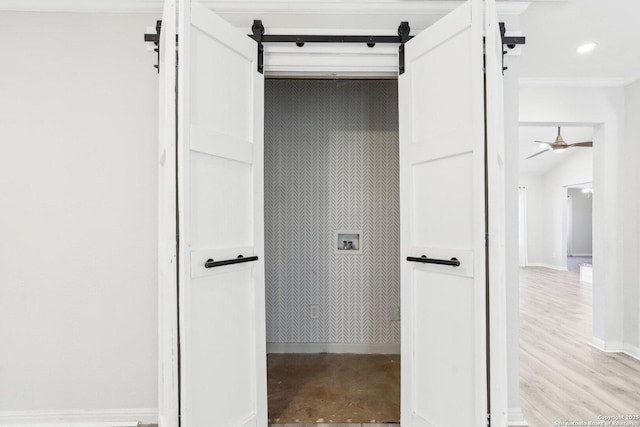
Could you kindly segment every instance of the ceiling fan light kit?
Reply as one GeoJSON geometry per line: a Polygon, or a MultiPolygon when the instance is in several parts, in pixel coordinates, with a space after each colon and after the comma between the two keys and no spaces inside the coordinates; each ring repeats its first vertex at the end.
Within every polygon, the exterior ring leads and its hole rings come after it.
{"type": "Polygon", "coordinates": [[[592,141],[588,141],[570,144],[567,144],[564,140],[561,135],[561,127],[558,127],[558,134],[554,142],[538,141],[534,141],[535,143],[539,143],[541,147],[545,147],[547,148],[526,158],[529,159],[535,157],[546,152],[551,151],[555,153],[559,153],[563,152],[567,149],[573,147],[592,147],[593,143],[592,141]]]}
{"type": "Polygon", "coordinates": [[[580,54],[585,54],[590,52],[594,50],[597,46],[597,44],[593,42],[589,42],[581,45],[576,49],[576,52],[580,54]]]}

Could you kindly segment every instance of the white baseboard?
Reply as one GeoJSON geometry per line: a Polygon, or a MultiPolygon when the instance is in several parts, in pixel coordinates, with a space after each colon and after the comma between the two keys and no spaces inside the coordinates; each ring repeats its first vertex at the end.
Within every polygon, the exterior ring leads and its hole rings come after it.
{"type": "Polygon", "coordinates": [[[560,271],[568,271],[567,267],[561,266],[552,265],[543,263],[528,263],[527,267],[542,267],[560,271]]]}
{"type": "Polygon", "coordinates": [[[589,344],[593,347],[601,351],[606,352],[611,352],[615,353],[624,351],[624,346],[622,342],[607,341],[600,339],[596,337],[592,337],[592,341],[589,344]]]}
{"type": "Polygon", "coordinates": [[[36,410],[14,411],[0,411],[0,426],[6,427],[10,426],[23,427],[29,426],[46,427],[122,427],[137,426],[139,422],[145,424],[158,424],[158,410],[154,408],[131,408],[129,409],[74,410],[36,410]]]}
{"type": "Polygon", "coordinates": [[[592,253],[574,253],[568,256],[572,257],[592,257],[592,253]]]}
{"type": "Polygon", "coordinates": [[[601,351],[609,353],[623,353],[635,359],[640,360],[640,348],[632,345],[620,342],[607,342],[596,337],[592,337],[592,341],[588,344],[601,351]]]}
{"type": "Polygon", "coordinates": [[[400,354],[400,344],[356,344],[334,343],[267,343],[267,353],[344,353],[367,354],[400,354]]]}
{"type": "Polygon", "coordinates": [[[529,425],[525,419],[521,408],[508,408],[508,427],[528,427],[529,425]]]}
{"type": "Polygon", "coordinates": [[[624,353],[638,360],[640,360],[640,348],[629,344],[625,344],[624,349],[624,353]]]}
{"type": "Polygon", "coordinates": [[[74,421],[66,422],[51,422],[43,421],[45,422],[29,423],[15,423],[5,424],[0,421],[0,426],[7,427],[138,427],[139,423],[137,422],[72,422],[74,421]]]}

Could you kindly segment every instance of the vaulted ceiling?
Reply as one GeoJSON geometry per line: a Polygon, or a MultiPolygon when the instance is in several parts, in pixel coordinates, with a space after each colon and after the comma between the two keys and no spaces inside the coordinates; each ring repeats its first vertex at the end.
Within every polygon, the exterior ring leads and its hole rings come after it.
{"type": "MultiPolygon", "coordinates": [[[[535,143],[536,140],[552,142],[555,140],[557,133],[557,127],[541,126],[520,126],[519,130],[519,173],[522,175],[543,175],[578,150],[591,150],[594,148],[582,147],[571,148],[561,152],[546,152],[533,158],[527,159],[527,157],[543,150],[539,143],[535,143]]],[[[570,127],[562,127],[561,132],[563,138],[568,144],[593,140],[594,130],[592,127],[570,127]]]]}

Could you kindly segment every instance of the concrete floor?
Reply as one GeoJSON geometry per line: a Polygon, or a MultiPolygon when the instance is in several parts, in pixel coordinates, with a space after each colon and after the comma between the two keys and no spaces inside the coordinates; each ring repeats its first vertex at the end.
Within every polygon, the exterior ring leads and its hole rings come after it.
{"type": "MultiPolygon", "coordinates": [[[[269,424],[270,427],[400,427],[400,424],[390,423],[375,423],[373,424],[367,423],[359,424],[361,423],[354,424],[352,423],[344,424],[312,423],[314,424],[269,424]]],[[[139,424],[139,427],[158,427],[158,424],[139,424]]]]}
{"type": "Polygon", "coordinates": [[[268,388],[269,422],[274,424],[329,423],[398,423],[400,415],[400,355],[316,354],[269,354],[268,359],[268,388]]]}

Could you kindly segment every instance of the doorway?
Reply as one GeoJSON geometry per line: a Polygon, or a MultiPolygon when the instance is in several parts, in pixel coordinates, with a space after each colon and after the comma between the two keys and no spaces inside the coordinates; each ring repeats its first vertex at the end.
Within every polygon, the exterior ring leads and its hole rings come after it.
{"type": "MultiPolygon", "coordinates": [[[[543,267],[555,270],[567,270],[567,257],[572,246],[568,238],[571,233],[573,225],[569,219],[568,189],[574,187],[592,187],[593,177],[593,147],[574,147],[564,150],[552,150],[543,141],[552,141],[559,129],[555,124],[527,124],[520,126],[520,157],[519,161],[520,209],[519,218],[522,267],[543,267]]],[[[590,126],[561,126],[562,135],[568,143],[594,141],[594,128],[590,126]]],[[[588,226],[588,245],[578,242],[579,246],[589,246],[574,254],[578,255],[591,254],[591,228],[588,226]]],[[[590,207],[588,218],[579,218],[581,234],[587,233],[582,224],[585,220],[590,224],[590,207]]],[[[591,207],[591,192],[588,199],[584,197],[591,207]]]]}
{"type": "MultiPolygon", "coordinates": [[[[539,141],[553,141],[557,136],[559,123],[528,123],[520,127],[520,162],[519,166],[521,251],[524,257],[519,274],[520,309],[520,372],[522,405],[525,419],[532,425],[549,425],[558,420],[577,420],[594,422],[601,408],[599,398],[585,392],[585,383],[598,384],[594,389],[607,390],[610,386],[607,372],[603,370],[601,354],[587,345],[593,333],[593,309],[596,299],[592,285],[579,277],[580,264],[590,263],[592,252],[591,213],[593,199],[592,186],[603,181],[594,182],[594,155],[604,141],[598,138],[598,128],[590,124],[568,124],[561,126],[561,134],[567,144],[589,142],[595,146],[579,146],[556,152],[539,141]],[[556,397],[571,395],[570,399],[556,397]],[[571,399],[581,401],[577,406],[571,399]],[[578,359],[582,365],[576,366],[578,359]]],[[[614,407],[620,403],[613,400],[607,403],[614,407]]]]}
{"type": "Polygon", "coordinates": [[[592,183],[587,183],[583,184],[567,186],[566,234],[567,256],[567,270],[581,273],[580,280],[591,283],[592,271],[592,224],[593,188],[592,183]]]}
{"type": "MultiPolygon", "coordinates": [[[[402,338],[402,420],[405,425],[472,425],[487,419],[488,410],[498,425],[506,422],[505,369],[502,337],[506,331],[500,297],[503,293],[501,244],[503,207],[500,189],[503,139],[502,115],[501,38],[493,1],[470,0],[409,41],[401,48],[398,83],[398,114],[401,128],[399,164],[401,228],[402,338]],[[494,255],[487,260],[487,225],[493,242],[489,249],[494,255]],[[492,311],[488,312],[487,287],[491,288],[492,311]],[[483,59],[483,32],[489,47],[483,59]],[[489,267],[493,280],[487,281],[489,267]]],[[[177,139],[178,275],[180,420],[188,425],[262,425],[267,418],[265,294],[264,205],[264,78],[254,41],[196,1],[179,3],[182,26],[178,48],[177,139]]],[[[365,229],[331,230],[331,242],[344,260],[363,255],[368,245],[365,229]]],[[[160,54],[160,67],[167,76],[176,71],[164,65],[160,54]]],[[[165,111],[174,107],[173,103],[164,103],[165,111]]],[[[320,306],[309,311],[320,315],[320,306]]],[[[341,206],[351,207],[347,199],[341,206]]]]}
{"type": "Polygon", "coordinates": [[[266,79],[265,87],[265,244],[269,419],[272,423],[337,423],[400,422],[400,252],[398,106],[397,80],[266,79]]]}

